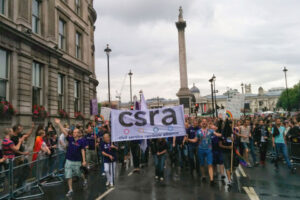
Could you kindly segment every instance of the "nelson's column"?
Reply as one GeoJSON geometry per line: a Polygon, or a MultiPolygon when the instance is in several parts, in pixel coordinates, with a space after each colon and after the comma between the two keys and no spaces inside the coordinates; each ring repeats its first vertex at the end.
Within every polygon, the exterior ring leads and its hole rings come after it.
{"type": "Polygon", "coordinates": [[[191,93],[188,87],[187,66],[186,57],[185,36],[185,32],[186,23],[183,19],[183,11],[181,6],[179,10],[178,22],[176,22],[176,26],[178,30],[178,34],[179,52],[179,56],[180,76],[180,88],[177,94],[177,95],[179,99],[179,104],[184,106],[184,111],[185,115],[190,113],[191,101],[191,93]]]}

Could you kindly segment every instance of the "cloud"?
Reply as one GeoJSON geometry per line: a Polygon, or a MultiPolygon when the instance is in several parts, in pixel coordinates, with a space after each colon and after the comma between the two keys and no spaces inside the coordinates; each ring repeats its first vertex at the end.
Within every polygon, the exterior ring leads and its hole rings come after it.
{"type": "Polygon", "coordinates": [[[140,89],[144,91],[146,98],[161,97],[174,99],[179,88],[178,39],[175,23],[177,19],[179,5],[183,6],[185,20],[187,21],[186,40],[189,86],[195,83],[203,95],[209,94],[210,89],[208,80],[214,73],[217,77],[216,88],[223,93],[227,87],[240,89],[241,82],[253,84],[252,92],[256,92],[259,85],[265,89],[284,86],[283,66],[288,67],[288,86],[298,83],[300,75],[300,38],[300,14],[298,10],[300,2],[295,0],[282,1],[278,0],[247,0],[243,1],[233,0],[222,1],[214,0],[192,0],[188,1],[178,0],[162,0],[158,1],[148,0],[119,0],[113,1],[95,0],[94,4],[98,17],[96,24],[95,40],[96,46],[96,74],[100,83],[98,87],[98,97],[100,101],[107,100],[107,73],[106,56],[103,50],[108,42],[112,50],[110,58],[111,90],[113,100],[117,89],[119,93],[123,86],[122,101],[129,101],[129,78],[125,76],[131,68],[133,75],[133,93],[137,95],[140,89]]]}

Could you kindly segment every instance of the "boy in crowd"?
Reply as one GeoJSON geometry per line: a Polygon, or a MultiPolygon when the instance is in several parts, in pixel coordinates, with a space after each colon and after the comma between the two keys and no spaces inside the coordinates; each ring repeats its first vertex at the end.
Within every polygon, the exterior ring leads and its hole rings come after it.
{"type": "Polygon", "coordinates": [[[106,185],[107,186],[111,185],[109,186],[113,187],[114,183],[115,170],[116,164],[116,157],[115,150],[119,149],[111,143],[110,136],[109,134],[105,133],[103,136],[103,141],[101,144],[101,149],[103,157],[104,163],[104,169],[106,176],[107,180],[106,185]]]}

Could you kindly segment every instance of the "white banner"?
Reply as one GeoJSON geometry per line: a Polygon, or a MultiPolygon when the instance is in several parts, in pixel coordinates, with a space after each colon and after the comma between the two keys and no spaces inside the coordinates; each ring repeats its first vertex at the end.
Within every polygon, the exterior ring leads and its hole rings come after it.
{"type": "Polygon", "coordinates": [[[107,107],[101,107],[101,113],[99,113],[103,116],[104,120],[110,120],[111,109],[107,107]]]}
{"type": "Polygon", "coordinates": [[[226,113],[227,117],[234,119],[240,119],[241,115],[241,109],[243,109],[244,108],[245,96],[244,94],[234,94],[233,97],[228,99],[226,109],[226,113]]]}
{"type": "Polygon", "coordinates": [[[157,109],[141,110],[130,110],[124,111],[111,109],[111,133],[113,142],[122,141],[139,140],[155,138],[161,138],[177,136],[185,136],[186,132],[184,124],[184,117],[183,106],[177,106],[173,107],[166,107],[157,109]]]}

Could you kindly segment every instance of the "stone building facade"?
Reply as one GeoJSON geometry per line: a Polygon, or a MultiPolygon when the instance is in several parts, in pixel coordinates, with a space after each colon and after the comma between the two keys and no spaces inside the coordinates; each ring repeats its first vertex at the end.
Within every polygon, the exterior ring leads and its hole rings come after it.
{"type": "Polygon", "coordinates": [[[42,105],[49,114],[49,117],[37,120],[41,123],[46,123],[47,121],[59,116],[58,111],[62,109],[69,114],[69,122],[75,122],[75,112],[80,113],[87,119],[90,118],[90,100],[96,97],[96,89],[98,82],[95,75],[94,40],[95,23],[97,16],[96,12],[93,7],[93,0],[0,0],[0,95],[1,101],[5,100],[10,102],[17,110],[17,114],[10,119],[2,121],[0,125],[2,128],[18,123],[20,123],[26,126],[30,126],[32,120],[34,105],[42,105]]]}
{"type": "MultiPolygon", "coordinates": [[[[280,96],[284,89],[285,88],[278,87],[280,88],[272,88],[266,91],[261,87],[259,87],[258,92],[259,93],[252,93],[251,84],[247,84],[245,88],[245,110],[252,113],[267,111],[276,111],[276,105],[280,96]]],[[[201,96],[200,94],[200,90],[196,87],[194,86],[191,90],[191,91],[195,97],[195,102],[199,104],[199,112],[201,113],[205,113],[212,109],[212,102],[211,95],[201,96]]],[[[227,100],[227,99],[235,93],[239,93],[237,89],[228,89],[224,94],[220,95],[216,95],[216,102],[219,107],[224,107],[226,110],[227,100]]]]}

